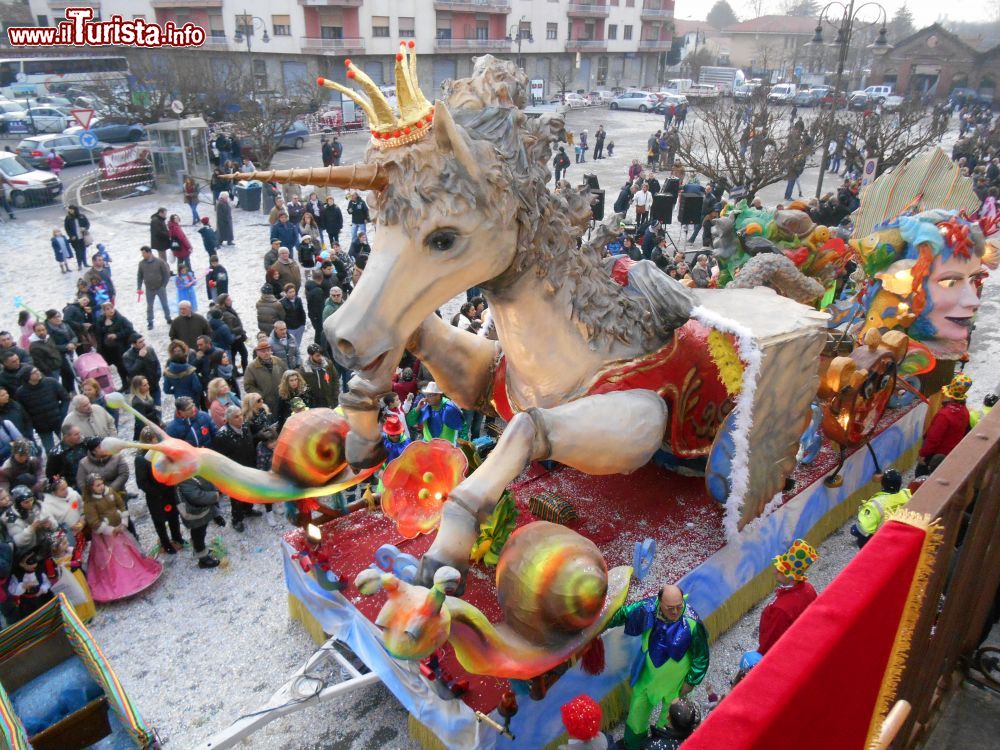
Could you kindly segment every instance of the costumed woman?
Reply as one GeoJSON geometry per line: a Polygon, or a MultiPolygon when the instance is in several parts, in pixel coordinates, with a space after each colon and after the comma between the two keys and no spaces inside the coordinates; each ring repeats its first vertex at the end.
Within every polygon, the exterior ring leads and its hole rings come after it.
{"type": "Polygon", "coordinates": [[[113,601],[135,595],[153,584],[162,572],[162,564],[144,556],[127,529],[128,514],[124,501],[118,493],[105,486],[104,481],[98,474],[90,474],[86,479],[83,493],[85,518],[93,539],[86,577],[95,602],[113,601]]]}
{"type": "Polygon", "coordinates": [[[708,637],[704,626],[693,609],[689,607],[681,589],[674,585],[665,585],[658,595],[623,606],[609,621],[608,628],[625,625],[625,635],[642,637],[642,645],[631,668],[632,695],[625,728],[624,743],[625,750],[640,750],[647,737],[650,718],[656,707],[662,708],[656,726],[662,730],[669,716],[668,708],[675,699],[684,697],[705,678],[709,663],[708,637]]]}

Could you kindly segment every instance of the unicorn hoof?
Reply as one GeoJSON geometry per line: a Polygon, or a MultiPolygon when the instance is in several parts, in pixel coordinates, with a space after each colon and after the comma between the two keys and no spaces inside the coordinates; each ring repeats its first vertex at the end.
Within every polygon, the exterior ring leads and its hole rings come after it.
{"type": "Polygon", "coordinates": [[[448,585],[447,590],[449,595],[459,597],[464,594],[467,571],[467,567],[461,569],[450,561],[438,559],[429,552],[422,555],[420,567],[414,583],[429,588],[433,588],[438,577],[438,572],[442,571],[441,575],[448,578],[448,585]]]}

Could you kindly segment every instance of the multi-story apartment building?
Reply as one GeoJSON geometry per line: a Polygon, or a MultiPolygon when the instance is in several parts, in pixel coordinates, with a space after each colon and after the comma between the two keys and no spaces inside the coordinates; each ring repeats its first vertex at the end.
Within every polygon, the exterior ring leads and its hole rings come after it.
{"type": "Polygon", "coordinates": [[[470,75],[474,57],[485,53],[520,61],[530,78],[544,80],[546,96],[565,89],[587,91],[600,87],[652,86],[662,77],[666,54],[670,46],[674,0],[593,0],[583,3],[560,0],[28,0],[37,25],[51,25],[63,18],[66,7],[92,6],[96,15],[106,20],[113,15],[181,25],[190,21],[206,29],[208,37],[203,49],[210,62],[246,52],[246,45],[235,40],[236,32],[252,30],[254,72],[261,87],[287,93],[316,76],[345,81],[343,61],[347,56],[379,83],[393,84],[393,57],[400,39],[413,39],[418,53],[419,75],[426,92],[437,92],[441,81],[470,75]]]}

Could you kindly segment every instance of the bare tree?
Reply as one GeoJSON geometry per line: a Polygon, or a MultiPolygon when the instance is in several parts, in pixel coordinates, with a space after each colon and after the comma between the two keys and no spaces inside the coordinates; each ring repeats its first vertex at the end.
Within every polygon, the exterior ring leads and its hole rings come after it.
{"type": "Polygon", "coordinates": [[[937,112],[929,116],[918,101],[907,101],[901,109],[892,113],[855,113],[838,118],[837,124],[847,163],[860,168],[866,158],[878,158],[876,176],[896,166],[905,160],[939,143],[947,128],[947,120],[937,112]]]}
{"type": "Polygon", "coordinates": [[[770,109],[762,92],[757,92],[749,101],[728,103],[699,110],[699,116],[693,124],[682,132],[678,154],[685,164],[696,172],[728,188],[744,187],[750,200],[760,188],[788,178],[789,173],[800,168],[814,148],[814,133],[803,133],[796,129],[785,115],[770,109]]]}
{"type": "Polygon", "coordinates": [[[574,80],[574,75],[571,67],[567,64],[560,64],[556,69],[552,76],[553,80],[559,88],[561,98],[565,103],[565,95],[567,91],[571,86],[574,80]]]}

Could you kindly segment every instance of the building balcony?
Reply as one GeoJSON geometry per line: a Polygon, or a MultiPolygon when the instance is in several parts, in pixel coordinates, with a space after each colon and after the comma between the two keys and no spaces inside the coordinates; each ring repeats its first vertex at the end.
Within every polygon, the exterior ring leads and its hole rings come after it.
{"type": "Polygon", "coordinates": [[[202,49],[221,51],[229,49],[229,39],[225,37],[217,37],[207,36],[203,45],[202,44],[202,49]]]}
{"type": "Polygon", "coordinates": [[[609,15],[609,6],[605,4],[584,4],[572,3],[568,6],[567,13],[568,17],[573,18],[607,18],[609,15]]]}
{"type": "Polygon", "coordinates": [[[602,39],[597,40],[567,40],[565,50],[568,53],[585,52],[591,52],[606,51],[608,47],[608,40],[602,39]]]}
{"type": "Polygon", "coordinates": [[[351,7],[358,8],[363,4],[363,0],[298,0],[299,4],[303,6],[316,7],[328,6],[331,7],[351,7]]]}
{"type": "Polygon", "coordinates": [[[460,12],[468,12],[492,14],[509,14],[511,11],[511,5],[509,1],[501,0],[434,0],[434,6],[435,10],[460,12]]]}
{"type": "Polygon", "coordinates": [[[365,51],[365,40],[360,38],[349,38],[333,39],[310,37],[300,37],[300,43],[301,49],[305,52],[332,52],[340,54],[359,54],[365,51]]]}
{"type": "Polygon", "coordinates": [[[640,16],[642,21],[653,21],[668,20],[673,18],[674,14],[673,9],[658,9],[646,8],[642,8],[640,16]]]}
{"type": "Polygon", "coordinates": [[[669,49],[672,43],[672,40],[669,39],[665,40],[639,40],[639,51],[665,51],[669,49]]]}
{"type": "Polygon", "coordinates": [[[437,38],[434,43],[436,52],[452,52],[456,51],[471,52],[510,52],[512,42],[506,39],[445,39],[437,38]]]}
{"type": "Polygon", "coordinates": [[[81,3],[74,0],[50,0],[47,4],[50,9],[62,11],[69,7],[88,7],[93,8],[99,15],[101,8],[100,0],[83,0],[81,3]]]}

